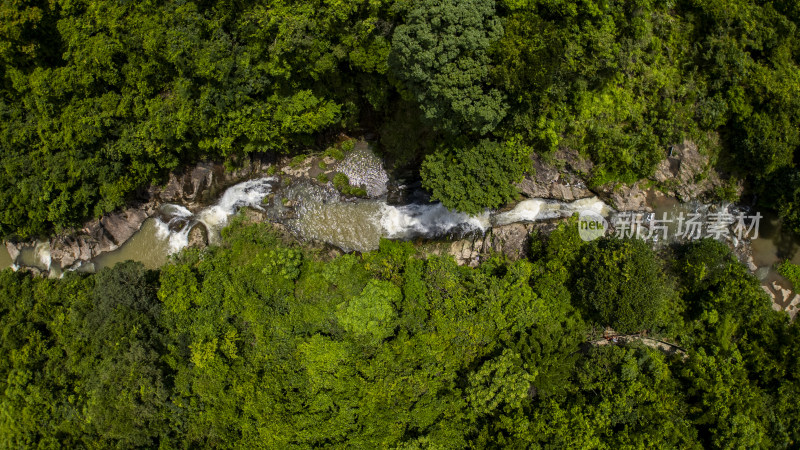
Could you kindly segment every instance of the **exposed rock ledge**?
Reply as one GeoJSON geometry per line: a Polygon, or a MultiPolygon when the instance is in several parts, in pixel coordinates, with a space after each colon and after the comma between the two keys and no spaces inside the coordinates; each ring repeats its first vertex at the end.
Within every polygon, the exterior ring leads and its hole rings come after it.
{"type": "Polygon", "coordinates": [[[517,186],[520,192],[525,196],[531,198],[544,198],[565,201],[572,201],[596,195],[588,189],[582,177],[591,170],[591,162],[582,158],[577,152],[564,149],[560,151],[552,157],[552,162],[546,160],[541,155],[535,154],[531,157],[533,170],[531,175],[524,178],[517,186]],[[558,167],[561,163],[564,167],[558,167]]]}
{"type": "Polygon", "coordinates": [[[471,267],[477,267],[484,258],[493,253],[500,253],[513,260],[524,258],[529,255],[530,245],[530,235],[535,230],[545,233],[555,230],[560,220],[530,223],[516,223],[495,227],[489,230],[485,234],[473,236],[450,242],[435,241],[423,243],[420,250],[425,254],[438,255],[451,255],[459,265],[467,265],[471,267]]]}
{"type": "MultiPolygon", "coordinates": [[[[649,211],[648,200],[648,195],[656,191],[660,194],[674,197],[683,202],[698,200],[707,202],[713,199],[718,189],[724,187],[726,183],[714,168],[709,156],[702,153],[696,144],[690,141],[686,141],[674,146],[666,152],[665,157],[656,168],[655,172],[649,180],[642,180],[630,185],[619,183],[608,183],[599,187],[595,190],[602,199],[619,211],[649,211]]],[[[741,195],[744,186],[740,183],[736,187],[736,195],[741,195]]]]}
{"type": "Polygon", "coordinates": [[[149,202],[139,207],[109,214],[99,219],[92,220],[76,233],[53,236],[49,241],[51,260],[63,268],[71,267],[78,261],[87,261],[104,252],[115,250],[139,230],[144,220],[155,212],[157,205],[153,202],[149,202]]]}

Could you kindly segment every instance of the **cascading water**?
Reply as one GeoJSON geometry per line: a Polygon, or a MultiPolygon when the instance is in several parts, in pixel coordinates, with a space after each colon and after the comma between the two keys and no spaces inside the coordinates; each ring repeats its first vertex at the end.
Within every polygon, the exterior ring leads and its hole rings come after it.
{"type": "Polygon", "coordinates": [[[377,249],[381,238],[400,239],[411,239],[417,237],[435,238],[453,234],[461,235],[475,231],[484,231],[491,226],[488,212],[474,217],[464,214],[450,211],[440,204],[412,204],[400,206],[388,205],[385,200],[371,200],[341,201],[335,190],[308,184],[299,184],[289,188],[286,194],[291,201],[297,204],[297,218],[290,220],[288,224],[296,233],[304,238],[322,241],[336,246],[347,251],[368,251],[377,249]]]}
{"type": "Polygon", "coordinates": [[[160,212],[163,218],[156,218],[157,231],[156,236],[161,239],[169,242],[169,253],[175,253],[188,246],[189,234],[194,225],[201,223],[207,228],[210,243],[215,244],[219,242],[219,232],[227,223],[230,217],[243,207],[249,207],[263,211],[262,204],[263,200],[272,190],[272,183],[277,180],[272,177],[267,177],[246,181],[233,186],[226,190],[223,195],[217,203],[201,210],[196,215],[182,205],[168,204],[162,205],[160,212]]]}
{"type": "Polygon", "coordinates": [[[182,206],[173,204],[164,204],[160,209],[160,213],[167,217],[167,223],[160,218],[155,218],[156,233],[156,237],[164,241],[168,242],[168,250],[170,254],[176,253],[188,245],[188,236],[193,222],[191,219],[193,215],[188,209],[182,206]]]}
{"type": "Polygon", "coordinates": [[[182,205],[172,204],[161,205],[158,215],[145,221],[141,229],[117,250],[101,255],[94,260],[96,269],[101,269],[131,258],[142,262],[148,267],[158,267],[167,261],[168,255],[176,253],[188,246],[190,233],[194,226],[201,224],[206,228],[210,243],[219,243],[219,232],[227,223],[231,215],[235,214],[237,210],[245,206],[261,210],[263,200],[272,190],[272,185],[277,179],[270,177],[251,180],[235,185],[226,190],[217,203],[194,213],[182,205]]]}
{"type": "Polygon", "coordinates": [[[496,226],[500,226],[518,222],[531,222],[551,219],[571,217],[575,212],[588,211],[592,211],[605,217],[609,215],[612,211],[610,207],[596,197],[577,200],[567,203],[552,200],[538,199],[531,199],[523,201],[517,204],[512,210],[494,215],[492,222],[496,226]]]}
{"type": "Polygon", "coordinates": [[[476,216],[450,211],[439,203],[411,204],[399,206],[389,205],[383,200],[340,201],[334,190],[308,184],[292,186],[287,193],[289,199],[298,204],[297,218],[290,221],[289,225],[299,236],[326,242],[348,251],[369,251],[377,248],[381,238],[398,239],[411,239],[421,237],[432,239],[450,236],[459,237],[475,232],[484,233],[488,228],[518,222],[530,222],[571,216],[576,211],[591,210],[606,216],[611,212],[611,208],[597,198],[583,199],[568,203],[535,199],[523,201],[510,211],[497,213],[488,210],[476,216]]]}

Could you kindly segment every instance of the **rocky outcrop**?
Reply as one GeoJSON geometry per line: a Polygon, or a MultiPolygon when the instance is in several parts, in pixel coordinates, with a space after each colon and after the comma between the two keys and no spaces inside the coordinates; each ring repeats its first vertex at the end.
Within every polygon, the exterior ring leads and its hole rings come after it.
{"type": "Polygon", "coordinates": [[[762,289],[772,298],[772,308],[777,311],[786,311],[792,320],[795,318],[800,308],[800,295],[796,294],[791,290],[782,286],[778,282],[774,281],[769,285],[762,285],[762,289]]]}
{"type": "Polygon", "coordinates": [[[163,203],[173,203],[180,204],[190,209],[194,209],[212,202],[219,197],[222,191],[231,185],[249,178],[265,174],[271,165],[262,159],[254,158],[246,160],[241,167],[231,171],[226,170],[221,163],[201,162],[194,167],[181,172],[171,174],[166,184],[162,188],[157,188],[151,193],[152,197],[163,203]]]}
{"type": "Polygon", "coordinates": [[[12,262],[16,262],[21,252],[21,246],[15,243],[8,241],[10,242],[5,242],[5,245],[10,257],[12,261],[12,262]]]}
{"type": "Polygon", "coordinates": [[[63,269],[68,268],[82,261],[87,261],[103,253],[115,250],[140,229],[144,221],[156,211],[156,204],[151,202],[135,208],[109,214],[89,222],[80,230],[76,232],[53,236],[49,241],[52,263],[58,265],[63,269]]]}
{"type": "Polygon", "coordinates": [[[648,204],[648,198],[649,190],[643,188],[642,182],[637,182],[632,185],[628,185],[620,183],[609,183],[598,188],[597,190],[599,197],[618,211],[650,211],[652,210],[648,204]]]}
{"type": "Polygon", "coordinates": [[[188,247],[193,248],[199,248],[201,249],[207,247],[209,243],[208,232],[207,228],[201,223],[196,223],[191,229],[188,234],[188,247]]]}
{"type": "Polygon", "coordinates": [[[421,249],[424,254],[441,255],[446,254],[452,256],[459,265],[466,265],[472,267],[478,266],[480,262],[492,254],[500,253],[512,260],[517,260],[528,256],[530,247],[530,236],[533,231],[548,233],[557,226],[558,221],[531,223],[517,223],[495,227],[489,230],[484,235],[476,235],[450,242],[434,242],[422,244],[421,249]]]}
{"type": "MultiPolygon", "coordinates": [[[[657,182],[669,194],[684,202],[701,199],[712,195],[715,190],[725,184],[720,175],[713,167],[709,157],[701,152],[695,142],[685,141],[683,143],[673,146],[668,152],[665,159],[661,161],[651,179],[657,182]]],[[[737,187],[737,195],[741,194],[743,187],[740,183],[737,187]]]]}
{"type": "Polygon", "coordinates": [[[224,169],[219,165],[208,163],[200,163],[192,169],[180,174],[171,173],[168,181],[158,194],[161,201],[169,203],[176,203],[189,206],[200,203],[205,193],[216,184],[224,180],[224,169]]]}
{"type": "Polygon", "coordinates": [[[154,205],[150,205],[139,209],[131,209],[106,215],[99,220],[101,226],[104,231],[110,238],[114,245],[119,246],[130,238],[134,233],[140,229],[143,222],[147,218],[155,211],[154,205]]]}
{"type": "Polygon", "coordinates": [[[588,189],[581,175],[591,170],[591,162],[583,158],[576,151],[562,150],[553,156],[551,160],[547,160],[540,155],[535,154],[531,157],[532,163],[532,174],[524,178],[517,186],[518,190],[528,198],[544,198],[565,201],[571,201],[596,195],[588,189]]]}

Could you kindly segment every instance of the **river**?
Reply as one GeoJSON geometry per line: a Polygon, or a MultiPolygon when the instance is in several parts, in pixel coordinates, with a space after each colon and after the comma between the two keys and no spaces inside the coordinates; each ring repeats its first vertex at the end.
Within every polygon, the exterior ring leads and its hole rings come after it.
{"type": "MultiPolygon", "coordinates": [[[[155,216],[147,219],[137,233],[116,250],[102,254],[80,269],[90,271],[99,270],[129,259],[142,262],[147,268],[156,268],[168,262],[169,256],[188,246],[189,231],[198,223],[207,229],[209,243],[219,243],[219,232],[239,209],[246,207],[262,211],[269,217],[278,217],[288,209],[282,203],[289,202],[294,208],[294,215],[280,221],[301,238],[325,242],[347,251],[369,251],[377,248],[381,239],[446,238],[458,239],[469,233],[482,233],[491,227],[521,222],[531,222],[571,216],[574,212],[590,210],[606,217],[614,211],[596,197],[567,202],[542,199],[523,200],[509,210],[497,212],[488,210],[476,217],[450,211],[438,203],[415,203],[404,205],[390,205],[383,199],[342,200],[334,188],[301,181],[280,190],[281,200],[276,197],[269,203],[264,202],[277,187],[278,178],[264,177],[246,181],[228,188],[216,203],[193,212],[181,205],[163,204],[155,216]]],[[[766,281],[780,279],[772,267],[777,262],[787,258],[799,264],[798,239],[780,229],[780,221],[774,215],[766,214],[760,225],[759,236],[751,244],[758,277],[766,281]]],[[[46,270],[51,269],[50,276],[60,276],[57,266],[50,267],[49,247],[46,242],[39,242],[36,246],[24,249],[19,258],[20,263],[46,270]]],[[[707,205],[683,203],[671,198],[660,197],[650,202],[657,217],[664,213],[672,215],[709,210],[707,205]]],[[[4,247],[0,253],[0,269],[13,265],[8,253],[4,247]]]]}

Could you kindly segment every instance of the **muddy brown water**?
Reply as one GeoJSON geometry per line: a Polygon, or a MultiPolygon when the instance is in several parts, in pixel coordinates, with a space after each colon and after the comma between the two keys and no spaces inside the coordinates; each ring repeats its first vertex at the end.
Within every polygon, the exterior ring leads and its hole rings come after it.
{"type": "Polygon", "coordinates": [[[161,233],[155,218],[149,218],[143,224],[140,230],[115,251],[102,254],[93,260],[95,267],[97,271],[101,270],[106,267],[110,267],[119,262],[130,260],[140,261],[147,269],[155,269],[161,266],[167,262],[169,258],[169,239],[161,233]]]}
{"type": "MultiPolygon", "coordinates": [[[[775,265],[780,262],[787,260],[800,265],[800,238],[789,230],[784,228],[777,214],[771,211],[758,211],[763,217],[759,220],[758,237],[751,240],[751,249],[754,263],[758,268],[755,274],[764,284],[771,284],[774,280],[785,287],[791,287],[790,283],[776,272],[775,265]]],[[[667,218],[674,218],[681,213],[685,215],[696,212],[701,212],[707,209],[707,205],[695,203],[680,203],[677,199],[666,197],[659,197],[651,202],[656,217],[660,219],[663,213],[667,213],[667,218]]],[[[670,235],[675,234],[677,223],[668,224],[670,235]]],[[[756,210],[746,214],[754,215],[756,210]]]]}
{"type": "Polygon", "coordinates": [[[12,260],[5,246],[0,246],[0,270],[7,268],[11,266],[13,261],[12,260]]]}

